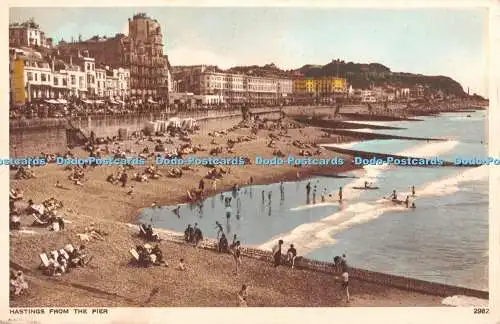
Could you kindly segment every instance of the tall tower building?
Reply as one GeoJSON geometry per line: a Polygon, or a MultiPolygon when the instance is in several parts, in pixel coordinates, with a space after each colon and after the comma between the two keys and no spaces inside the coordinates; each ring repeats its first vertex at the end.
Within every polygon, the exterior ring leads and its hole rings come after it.
{"type": "Polygon", "coordinates": [[[131,80],[132,96],[145,97],[163,97],[168,95],[168,84],[167,61],[163,54],[163,45],[161,29],[160,25],[158,21],[149,17],[144,13],[138,13],[129,20],[129,32],[126,44],[127,50],[124,62],[130,69],[131,75],[131,80]]]}
{"type": "Polygon", "coordinates": [[[96,66],[105,65],[114,68],[126,68],[130,70],[130,93],[132,98],[147,100],[151,99],[162,102],[168,102],[168,58],[163,52],[163,39],[159,22],[149,17],[144,13],[138,13],[129,20],[129,30],[128,35],[118,34],[111,38],[95,36],[85,41],[71,42],[60,42],[58,48],[61,52],[75,52],[79,50],[88,50],[91,57],[95,58],[96,66]]]}

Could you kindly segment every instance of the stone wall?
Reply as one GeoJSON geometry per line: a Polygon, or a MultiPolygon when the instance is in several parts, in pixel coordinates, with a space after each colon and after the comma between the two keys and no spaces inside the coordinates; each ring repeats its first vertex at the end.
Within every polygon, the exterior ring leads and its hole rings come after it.
{"type": "MultiPolygon", "coordinates": [[[[89,137],[92,130],[97,137],[117,136],[119,128],[125,128],[130,132],[142,130],[149,121],[167,119],[174,116],[181,118],[195,118],[199,123],[202,135],[211,130],[219,130],[231,127],[241,121],[241,112],[237,110],[229,111],[198,111],[194,112],[186,111],[175,115],[167,113],[106,116],[82,117],[69,120],[58,119],[10,120],[10,157],[22,157],[38,155],[40,152],[57,153],[66,151],[68,144],[67,128],[73,128],[80,129],[85,136],[89,137]]],[[[279,118],[279,109],[271,108],[257,108],[251,110],[254,114],[259,114],[266,118],[279,118]]]]}

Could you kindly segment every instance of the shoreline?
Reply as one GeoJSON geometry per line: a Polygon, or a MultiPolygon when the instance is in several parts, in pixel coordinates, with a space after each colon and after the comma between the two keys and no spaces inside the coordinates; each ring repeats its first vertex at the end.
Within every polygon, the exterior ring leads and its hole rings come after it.
{"type": "MultiPolygon", "coordinates": [[[[33,295],[26,299],[11,300],[11,305],[40,305],[52,300],[49,305],[80,306],[93,304],[87,296],[77,296],[63,290],[55,298],[56,292],[44,288],[45,282],[53,279],[39,274],[35,267],[39,263],[38,254],[41,249],[49,251],[70,242],[76,242],[76,234],[94,222],[98,228],[110,232],[105,241],[92,241],[86,244],[95,256],[92,268],[63,275],[59,280],[74,284],[84,284],[119,295],[127,295],[132,291],[131,300],[141,300],[156,286],[168,291],[146,306],[231,306],[233,290],[241,288],[241,282],[246,282],[258,288],[251,304],[258,306],[294,306],[299,307],[330,306],[343,306],[341,291],[335,288],[331,289],[332,283],[331,275],[305,270],[274,269],[262,261],[245,258],[245,266],[241,275],[235,278],[231,273],[234,266],[230,257],[209,251],[196,250],[189,246],[165,242],[161,243],[162,249],[167,250],[169,263],[184,257],[194,270],[183,276],[174,271],[155,268],[149,269],[137,269],[123,264],[129,257],[125,251],[143,241],[134,236],[127,224],[137,224],[140,213],[154,202],[164,207],[187,202],[186,190],[197,186],[199,180],[210,169],[198,166],[192,171],[186,171],[181,179],[165,177],[145,183],[129,181],[138,189],[132,198],[126,195],[123,188],[109,184],[104,179],[115,167],[101,167],[88,171],[89,179],[82,188],[67,182],[67,172],[60,167],[48,166],[40,169],[36,168],[37,178],[26,180],[14,180],[12,172],[10,184],[12,188],[20,187],[25,193],[25,199],[34,199],[37,203],[53,196],[64,202],[67,217],[71,222],[63,232],[49,232],[44,228],[29,228],[30,216],[22,216],[22,225],[35,234],[10,233],[10,257],[13,262],[28,269],[32,269],[33,295]],[[172,286],[172,282],[190,286],[190,293],[172,286]],[[52,185],[58,179],[70,190],[59,190],[52,185]],[[311,289],[317,292],[313,297],[308,295],[311,289]],[[131,282],[128,278],[138,278],[131,282]]],[[[347,163],[341,167],[333,166],[327,169],[323,166],[297,168],[290,166],[256,166],[234,167],[219,183],[217,190],[211,194],[229,190],[237,183],[244,187],[252,175],[254,186],[282,181],[299,180],[320,176],[334,175],[362,168],[352,165],[350,159],[343,158],[347,163]],[[300,179],[295,175],[300,171],[300,179]]],[[[402,288],[386,287],[381,283],[373,283],[353,278],[353,306],[393,305],[398,306],[440,306],[441,299],[424,293],[407,291],[402,288]]],[[[289,154],[298,156],[299,148],[291,144],[293,140],[305,143],[317,143],[323,139],[321,129],[307,126],[304,133],[301,129],[291,129],[289,138],[282,138],[274,149],[267,146],[268,136],[274,131],[262,130],[256,140],[236,144],[234,155],[246,156],[253,162],[256,155],[274,155],[272,151],[278,149],[289,154]]],[[[210,137],[200,133],[192,136],[193,144],[210,147],[210,137]]],[[[213,140],[219,141],[233,138],[237,135],[246,136],[250,131],[243,128],[213,140]]],[[[107,298],[95,302],[102,307],[113,305],[128,305],[128,302],[111,301],[107,298]]],[[[138,153],[147,142],[136,144],[131,142],[123,145],[138,153]]],[[[318,158],[335,155],[341,157],[346,155],[324,150],[318,158]]],[[[352,139],[339,136],[330,136],[332,142],[352,139]]],[[[206,188],[211,188],[211,181],[206,180],[206,188]]],[[[226,125],[216,125],[222,129],[227,129],[226,125]]],[[[77,154],[85,154],[82,149],[77,154]]],[[[162,172],[169,168],[161,167],[162,172]]],[[[144,168],[136,168],[135,172],[144,168]]]]}
{"type": "MultiPolygon", "coordinates": [[[[257,172],[253,175],[254,181],[252,184],[246,183],[237,184],[241,188],[252,185],[267,185],[280,182],[297,181],[305,180],[316,177],[335,177],[340,174],[351,171],[363,169],[363,167],[354,165],[350,161],[346,161],[347,163],[341,166],[337,166],[326,168],[323,166],[305,167],[297,168],[288,166],[272,166],[267,168],[276,169],[276,173],[272,175],[259,177],[257,172]],[[300,178],[297,178],[297,172],[300,172],[300,178]]],[[[181,204],[190,204],[186,194],[173,197],[162,199],[159,195],[157,199],[153,199],[159,206],[166,207],[172,207],[181,204]]],[[[229,183],[217,188],[217,191],[209,190],[207,191],[207,195],[203,199],[225,192],[231,191],[232,187],[229,183]]],[[[130,221],[137,223],[140,213],[145,209],[151,206],[145,206],[138,209],[135,214],[135,218],[130,217],[130,221]]]]}

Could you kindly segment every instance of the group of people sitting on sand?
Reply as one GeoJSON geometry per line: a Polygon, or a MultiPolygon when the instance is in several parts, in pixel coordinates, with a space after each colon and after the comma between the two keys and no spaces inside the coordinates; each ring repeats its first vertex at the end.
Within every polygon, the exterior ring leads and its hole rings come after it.
{"type": "Polygon", "coordinates": [[[35,178],[35,174],[31,166],[29,165],[25,166],[20,166],[17,171],[15,175],[15,179],[20,180],[24,180],[28,179],[35,178]]]}
{"type": "Polygon", "coordinates": [[[11,269],[10,274],[10,297],[19,296],[27,293],[29,288],[28,284],[25,279],[22,271],[12,271],[11,269]]]}
{"type": "MultiPolygon", "coordinates": [[[[68,179],[73,182],[74,185],[78,185],[83,186],[83,182],[85,181],[85,175],[83,167],[77,166],[71,167],[72,171],[69,175],[68,178],[68,179]]],[[[86,164],[82,165],[85,166],[85,165],[86,164]]]]}
{"type": "Polygon", "coordinates": [[[59,201],[54,198],[49,198],[40,205],[35,205],[31,198],[28,202],[28,206],[27,210],[30,215],[34,218],[33,226],[48,226],[49,230],[55,231],[59,231],[65,229],[65,222],[63,216],[58,214],[58,209],[62,208],[63,206],[62,202],[59,201]]]}
{"type": "Polygon", "coordinates": [[[139,227],[139,236],[149,242],[157,242],[161,240],[158,234],[157,233],[155,234],[154,232],[151,224],[147,225],[143,224],[140,224],[139,227]]]}
{"type": "Polygon", "coordinates": [[[188,243],[194,244],[195,247],[198,247],[199,243],[203,240],[203,235],[201,229],[199,228],[197,223],[195,223],[193,228],[190,223],[185,230],[184,235],[184,240],[188,243]]]}
{"type": "Polygon", "coordinates": [[[138,245],[135,249],[131,249],[130,252],[133,256],[133,260],[138,266],[143,267],[148,267],[152,265],[156,265],[157,266],[161,265],[168,266],[168,263],[164,260],[163,256],[163,252],[157,244],[154,247],[147,243],[143,245],[138,245]]]}
{"type": "Polygon", "coordinates": [[[297,259],[297,251],[293,244],[291,244],[284,258],[282,251],[282,245],[284,244],[283,240],[279,240],[277,244],[273,247],[272,251],[273,257],[273,263],[274,267],[278,267],[279,265],[283,264],[283,261],[290,265],[293,270],[295,267],[295,263],[297,259]]]}
{"type": "Polygon", "coordinates": [[[40,268],[45,271],[46,274],[50,276],[60,276],[65,273],[69,273],[71,270],[73,268],[86,266],[92,259],[92,257],[88,257],[86,253],[86,248],[83,244],[78,248],[74,248],[70,243],[63,248],[65,249],[55,250],[49,253],[42,253],[40,257],[42,261],[40,268]]]}

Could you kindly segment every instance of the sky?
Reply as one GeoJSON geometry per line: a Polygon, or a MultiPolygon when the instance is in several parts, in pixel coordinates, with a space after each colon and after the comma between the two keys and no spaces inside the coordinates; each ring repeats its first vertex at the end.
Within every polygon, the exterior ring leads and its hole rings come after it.
{"type": "Polygon", "coordinates": [[[272,63],[284,69],[298,68],[306,64],[326,64],[335,59],[363,63],[382,63],[395,72],[408,72],[429,75],[446,75],[461,83],[465,91],[470,87],[470,92],[488,97],[487,53],[488,49],[488,12],[484,9],[407,9],[382,10],[355,8],[291,8],[263,7],[259,8],[175,7],[159,7],[137,8],[126,7],[104,8],[77,7],[57,8],[19,8],[10,8],[10,22],[22,22],[32,16],[47,35],[56,41],[78,39],[79,34],[84,40],[96,35],[114,36],[117,32],[127,34],[128,19],[138,12],[144,12],[161,23],[166,52],[172,65],[212,64],[224,68],[236,65],[260,65],[272,63]]]}

